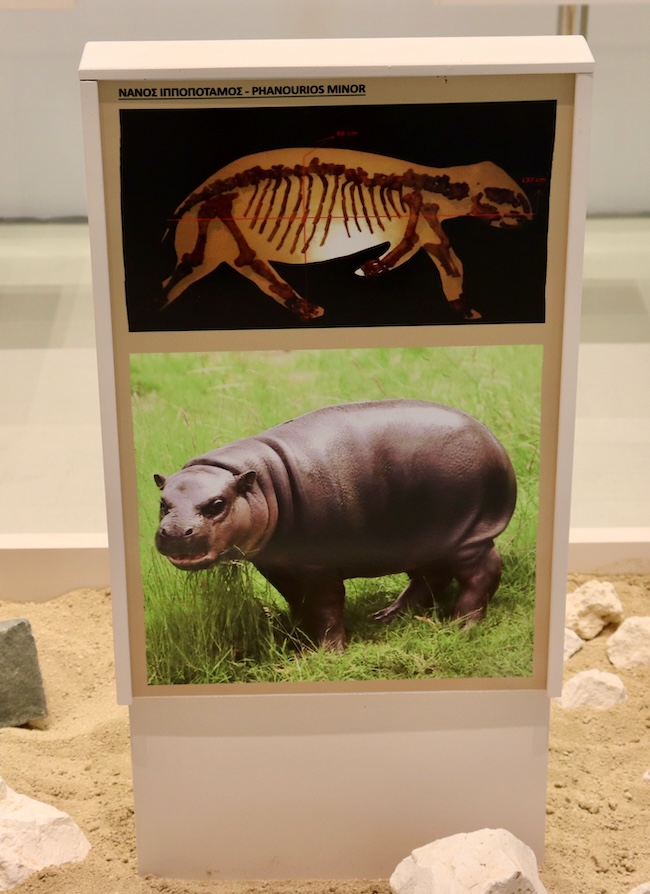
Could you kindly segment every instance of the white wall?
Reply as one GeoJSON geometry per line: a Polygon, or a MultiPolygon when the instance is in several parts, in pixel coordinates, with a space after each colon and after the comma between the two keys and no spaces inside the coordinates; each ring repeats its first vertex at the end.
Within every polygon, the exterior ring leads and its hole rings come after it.
{"type": "Polygon", "coordinates": [[[650,174],[648,170],[650,155],[650,20],[650,5],[636,6],[626,4],[619,6],[593,6],[589,15],[588,40],[596,61],[590,170],[589,211],[595,214],[650,214],[650,174]]]}
{"type": "MultiPolygon", "coordinates": [[[[549,5],[463,6],[436,6],[433,0],[273,0],[101,0],[79,0],[73,10],[0,11],[0,217],[55,217],[85,214],[85,204],[77,66],[85,41],[100,40],[381,36],[422,36],[556,33],[557,9],[549,5]]],[[[589,210],[593,213],[650,213],[650,178],[646,172],[650,151],[650,43],[650,5],[593,6],[590,11],[589,40],[597,62],[589,210]]]]}

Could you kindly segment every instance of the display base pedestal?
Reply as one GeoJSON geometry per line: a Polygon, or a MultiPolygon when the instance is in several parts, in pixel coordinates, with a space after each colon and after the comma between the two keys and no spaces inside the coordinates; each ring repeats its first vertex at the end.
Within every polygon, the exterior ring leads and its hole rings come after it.
{"type": "Polygon", "coordinates": [[[139,868],[145,874],[191,879],[229,879],[386,878],[412,849],[442,837],[487,827],[505,827],[543,857],[547,768],[549,701],[545,692],[498,692],[337,694],[315,695],[152,698],[135,699],[130,709],[139,868]]]}

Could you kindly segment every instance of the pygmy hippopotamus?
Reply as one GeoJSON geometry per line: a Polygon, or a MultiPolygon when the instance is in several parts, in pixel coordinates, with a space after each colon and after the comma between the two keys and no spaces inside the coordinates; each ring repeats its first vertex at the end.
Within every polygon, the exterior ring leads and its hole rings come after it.
{"type": "Polygon", "coordinates": [[[409,609],[424,610],[431,607],[453,578],[458,582],[458,595],[452,617],[467,622],[481,619],[501,580],[502,563],[493,541],[508,525],[516,503],[516,478],[505,448],[485,426],[464,412],[434,403],[412,400],[389,400],[327,406],[191,459],[181,470],[167,477],[153,475],[161,492],[160,521],[155,540],[158,550],[182,571],[205,569],[220,560],[245,557],[285,598],[296,622],[315,644],[342,650],[346,640],[343,619],[346,579],[406,572],[411,580],[394,602],[374,616],[386,623],[409,609]]]}

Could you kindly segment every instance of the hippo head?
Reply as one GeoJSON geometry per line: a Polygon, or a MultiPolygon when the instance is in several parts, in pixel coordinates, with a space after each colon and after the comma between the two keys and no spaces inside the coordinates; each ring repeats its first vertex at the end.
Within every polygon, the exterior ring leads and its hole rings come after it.
{"type": "Polygon", "coordinates": [[[259,498],[255,470],[236,474],[222,468],[196,465],[187,467],[168,477],[155,474],[153,479],[161,491],[159,526],[155,538],[156,548],[177,568],[188,571],[208,568],[220,559],[243,557],[252,552],[263,537],[268,523],[268,515],[265,511],[265,502],[259,498]]]}

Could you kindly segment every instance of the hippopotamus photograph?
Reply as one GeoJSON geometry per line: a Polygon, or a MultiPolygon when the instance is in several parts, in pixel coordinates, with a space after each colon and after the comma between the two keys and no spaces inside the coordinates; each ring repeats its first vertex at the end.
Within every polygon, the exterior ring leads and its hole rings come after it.
{"type": "Polygon", "coordinates": [[[407,400],[388,400],[327,406],[190,460],[169,478],[155,473],[155,482],[161,491],[160,520],[155,539],[157,549],[182,571],[199,571],[227,558],[247,558],[286,600],[297,623],[315,644],[342,650],[346,642],[344,623],[345,579],[407,573],[410,581],[393,603],[376,614],[385,623],[408,610],[426,611],[454,578],[460,588],[452,616],[466,623],[482,619],[501,579],[502,563],[493,540],[507,528],[516,504],[516,478],[511,462],[501,443],[477,420],[458,410],[430,402],[407,400]]]}
{"type": "Polygon", "coordinates": [[[134,356],[131,368],[148,672],[151,683],[396,679],[529,676],[532,668],[536,573],[541,348],[510,346],[269,351],[134,356]],[[247,617],[255,617],[252,633],[241,629],[247,617]]]}

